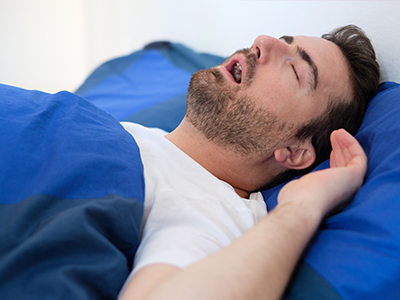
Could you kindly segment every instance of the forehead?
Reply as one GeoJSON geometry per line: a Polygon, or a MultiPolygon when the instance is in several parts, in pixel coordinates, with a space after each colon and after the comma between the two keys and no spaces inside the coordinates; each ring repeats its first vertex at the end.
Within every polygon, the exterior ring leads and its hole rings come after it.
{"type": "Polygon", "coordinates": [[[329,41],[319,37],[299,36],[294,36],[292,43],[293,44],[302,48],[306,51],[314,62],[318,69],[319,92],[333,94],[338,97],[343,97],[347,99],[351,98],[351,88],[349,68],[346,59],[337,45],[329,41]]]}

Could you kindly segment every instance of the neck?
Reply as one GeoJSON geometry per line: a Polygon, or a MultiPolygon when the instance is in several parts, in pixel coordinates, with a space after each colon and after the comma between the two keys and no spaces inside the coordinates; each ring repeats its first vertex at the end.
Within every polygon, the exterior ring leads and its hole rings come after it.
{"type": "Polygon", "coordinates": [[[199,132],[188,122],[185,119],[175,130],[165,137],[194,160],[219,179],[226,182],[232,186],[238,195],[247,199],[250,193],[258,190],[276,174],[281,171],[279,166],[274,158],[272,153],[263,157],[258,156],[250,157],[245,157],[225,148],[220,147],[207,139],[203,134],[199,132]]]}

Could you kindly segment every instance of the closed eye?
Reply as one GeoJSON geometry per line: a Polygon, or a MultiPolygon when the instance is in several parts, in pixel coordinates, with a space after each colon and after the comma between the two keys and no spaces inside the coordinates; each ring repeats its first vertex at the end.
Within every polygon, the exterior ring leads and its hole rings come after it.
{"type": "Polygon", "coordinates": [[[299,77],[297,72],[294,66],[295,65],[291,65],[294,72],[298,81],[299,81],[299,77]]]}

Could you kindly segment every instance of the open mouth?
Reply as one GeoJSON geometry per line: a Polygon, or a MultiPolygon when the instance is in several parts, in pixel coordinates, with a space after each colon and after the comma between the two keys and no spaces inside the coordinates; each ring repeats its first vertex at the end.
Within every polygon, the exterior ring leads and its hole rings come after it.
{"type": "Polygon", "coordinates": [[[242,68],[238,61],[233,66],[231,73],[236,82],[240,84],[242,80],[242,68]]]}
{"type": "Polygon", "coordinates": [[[225,68],[226,71],[229,72],[232,77],[232,80],[239,84],[242,82],[242,78],[243,72],[243,67],[246,67],[242,64],[244,63],[241,58],[242,57],[236,57],[232,59],[231,59],[227,66],[225,68]]]}

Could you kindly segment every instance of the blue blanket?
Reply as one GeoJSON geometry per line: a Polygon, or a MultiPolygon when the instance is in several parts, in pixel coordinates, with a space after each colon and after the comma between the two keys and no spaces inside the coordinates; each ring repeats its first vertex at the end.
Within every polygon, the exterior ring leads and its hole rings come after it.
{"type": "Polygon", "coordinates": [[[1,130],[0,169],[0,299],[115,299],[129,272],[133,254],[137,246],[143,208],[144,187],[143,170],[137,145],[130,134],[126,132],[115,118],[82,98],[67,92],[52,95],[0,85],[0,126],[1,130]]]}

